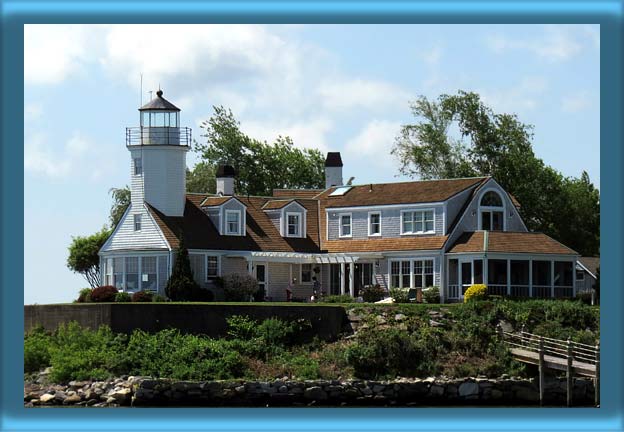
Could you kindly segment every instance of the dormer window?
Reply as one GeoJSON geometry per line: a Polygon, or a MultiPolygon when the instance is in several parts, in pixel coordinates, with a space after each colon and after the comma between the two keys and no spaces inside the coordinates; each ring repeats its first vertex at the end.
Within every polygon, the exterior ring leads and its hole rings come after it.
{"type": "Polygon", "coordinates": [[[242,230],[241,227],[241,212],[237,210],[225,210],[225,235],[241,235],[242,230]]]}
{"type": "Polygon", "coordinates": [[[344,214],[340,214],[339,218],[340,224],[339,237],[347,238],[352,237],[352,216],[349,212],[344,214]]]}
{"type": "Polygon", "coordinates": [[[414,211],[410,210],[401,212],[401,217],[402,221],[401,226],[401,235],[418,234],[430,234],[435,233],[434,226],[434,214],[433,210],[418,210],[414,211]]]}
{"type": "Polygon", "coordinates": [[[479,225],[481,230],[492,231],[502,231],[505,229],[504,216],[505,212],[504,203],[500,195],[496,192],[491,190],[486,192],[481,198],[479,205],[479,225]]]}
{"type": "Polygon", "coordinates": [[[287,237],[301,237],[302,230],[301,223],[301,213],[287,213],[287,237]]]}

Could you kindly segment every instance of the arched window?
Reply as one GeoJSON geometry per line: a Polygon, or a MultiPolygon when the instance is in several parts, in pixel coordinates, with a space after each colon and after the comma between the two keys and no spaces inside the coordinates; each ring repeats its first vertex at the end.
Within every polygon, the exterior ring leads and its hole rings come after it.
{"type": "Polygon", "coordinates": [[[479,202],[479,225],[481,230],[494,231],[503,231],[505,228],[504,218],[505,212],[504,203],[499,193],[495,191],[491,190],[484,193],[479,202]]]}

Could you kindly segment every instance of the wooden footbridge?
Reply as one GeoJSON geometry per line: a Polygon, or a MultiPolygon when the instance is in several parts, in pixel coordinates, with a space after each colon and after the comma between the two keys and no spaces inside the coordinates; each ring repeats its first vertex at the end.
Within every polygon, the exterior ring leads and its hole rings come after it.
{"type": "Polygon", "coordinates": [[[573,390],[573,374],[593,378],[595,389],[595,405],[599,407],[600,379],[600,349],[599,344],[593,346],[572,341],[549,338],[524,331],[524,325],[519,333],[505,332],[499,324],[498,334],[508,346],[515,359],[521,362],[537,365],[539,369],[539,382],[540,404],[544,399],[544,379],[545,369],[565,371],[567,379],[567,405],[571,407],[573,390]]]}

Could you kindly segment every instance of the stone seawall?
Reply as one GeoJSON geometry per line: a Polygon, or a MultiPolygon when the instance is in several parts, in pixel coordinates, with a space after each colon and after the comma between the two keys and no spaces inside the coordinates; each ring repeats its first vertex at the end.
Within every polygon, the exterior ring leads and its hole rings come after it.
{"type": "MultiPolygon", "coordinates": [[[[33,383],[24,386],[24,402],[26,406],[74,405],[79,406],[193,406],[212,407],[227,406],[242,407],[367,406],[393,406],[398,407],[435,406],[539,406],[539,392],[535,380],[502,377],[497,379],[479,378],[446,379],[442,378],[412,379],[399,379],[391,381],[322,381],[275,380],[270,382],[250,381],[216,381],[200,382],[178,381],[140,377],[125,377],[103,382],[70,382],[67,386],[58,385],[44,386],[33,383]]],[[[544,404],[548,406],[566,406],[566,378],[558,379],[551,378],[546,381],[544,404]]],[[[591,379],[574,378],[573,406],[593,406],[594,388],[591,379]]]]}

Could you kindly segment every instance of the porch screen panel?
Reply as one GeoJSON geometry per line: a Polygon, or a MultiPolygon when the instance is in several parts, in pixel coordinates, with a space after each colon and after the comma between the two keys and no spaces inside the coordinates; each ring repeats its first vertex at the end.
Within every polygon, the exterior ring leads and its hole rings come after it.
{"type": "Polygon", "coordinates": [[[492,295],[505,295],[507,292],[507,260],[496,260],[490,259],[488,262],[488,293],[492,295]]]}
{"type": "Polygon", "coordinates": [[[483,284],[483,260],[478,259],[480,260],[474,260],[473,262],[474,272],[473,279],[475,284],[483,284]]]}
{"type": "Polygon", "coordinates": [[[205,279],[205,268],[204,255],[200,254],[189,254],[191,269],[193,273],[194,278],[196,282],[201,284],[205,279]]]}
{"type": "Polygon", "coordinates": [[[126,290],[139,290],[139,271],[138,267],[139,263],[138,257],[126,257],[126,290]]]}
{"type": "Polygon", "coordinates": [[[510,266],[511,270],[510,278],[511,280],[511,295],[515,297],[529,297],[529,260],[511,260],[510,266]]]}
{"type": "Polygon", "coordinates": [[[124,258],[113,258],[113,282],[114,286],[118,289],[123,289],[124,262],[124,258]]]}
{"type": "Polygon", "coordinates": [[[402,283],[401,287],[406,288],[411,286],[410,279],[411,278],[410,261],[402,261],[401,264],[401,275],[402,283]]]}
{"type": "Polygon", "coordinates": [[[449,297],[454,299],[459,298],[458,269],[458,259],[450,259],[448,267],[448,278],[447,276],[448,284],[448,293],[449,297]]]}
{"type": "Polygon", "coordinates": [[[424,287],[430,287],[434,285],[433,261],[434,260],[425,260],[424,263],[424,287]]]}
{"type": "Polygon", "coordinates": [[[392,261],[394,262],[391,262],[391,286],[392,288],[396,288],[400,287],[400,262],[396,261],[392,261]]]}
{"type": "Polygon", "coordinates": [[[144,290],[157,291],[157,257],[141,257],[141,289],[144,290]]]}
{"type": "Polygon", "coordinates": [[[554,273],[555,297],[572,297],[573,291],[573,262],[567,262],[555,261],[554,264],[554,273]]]}
{"type": "Polygon", "coordinates": [[[104,260],[105,264],[105,279],[104,284],[107,285],[114,285],[113,282],[113,259],[111,258],[107,258],[104,260]]]}
{"type": "Polygon", "coordinates": [[[158,291],[162,293],[165,289],[168,278],[168,256],[159,256],[158,259],[158,291]]]}
{"type": "Polygon", "coordinates": [[[367,286],[372,285],[373,281],[372,280],[372,273],[373,267],[372,263],[363,263],[361,266],[362,276],[362,280],[363,286],[367,286]]]}
{"type": "Polygon", "coordinates": [[[535,260],[537,261],[533,261],[532,275],[533,281],[533,297],[545,298],[551,296],[550,286],[551,284],[551,261],[539,261],[535,260]]]}
{"type": "Polygon", "coordinates": [[[421,288],[423,287],[423,279],[424,271],[423,262],[419,260],[418,261],[414,261],[414,275],[415,279],[414,283],[414,287],[421,288]]]}

